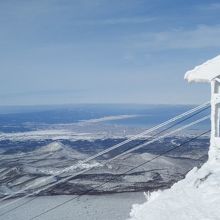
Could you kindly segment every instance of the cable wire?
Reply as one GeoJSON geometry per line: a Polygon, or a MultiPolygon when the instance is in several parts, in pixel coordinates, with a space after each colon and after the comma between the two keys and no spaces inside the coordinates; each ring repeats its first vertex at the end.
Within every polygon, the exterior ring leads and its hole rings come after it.
{"type": "MultiPolygon", "coordinates": [[[[172,118],[158,125],[146,130],[143,132],[117,144],[90,157],[78,163],[77,166],[81,165],[90,161],[97,158],[98,157],[103,155],[128,143],[133,140],[135,140],[144,136],[154,131],[171,123],[190,114],[199,110],[205,107],[210,106],[210,102],[208,101],[203,104],[196,107],[179,115],[172,118]]],[[[43,180],[28,186],[24,189],[18,191],[14,193],[0,199],[0,202],[5,200],[11,198],[20,193],[22,193],[31,188],[50,180],[54,177],[69,171],[70,170],[75,168],[76,166],[77,165],[72,165],[72,166],[66,168],[55,175],[53,175],[43,180]]]]}
{"type": "MultiPolygon", "coordinates": [[[[211,117],[209,115],[202,118],[190,123],[175,130],[170,132],[169,133],[152,140],[151,141],[141,145],[138,145],[135,149],[131,149],[130,148],[129,153],[136,150],[138,148],[140,148],[148,145],[163,138],[182,130],[187,128],[191,126],[199,123],[211,117]]],[[[84,170],[80,172],[79,172],[75,175],[70,176],[67,178],[61,180],[45,187],[45,188],[38,190],[35,192],[27,195],[18,199],[7,204],[7,206],[19,201],[30,196],[37,195],[38,193],[54,186],[61,183],[73,178],[88,171],[93,169],[93,166],[92,168],[84,170]]],[[[1,216],[2,216],[20,207],[21,207],[29,202],[30,202],[37,198],[38,197],[34,197],[24,203],[13,208],[1,214],[0,215],[1,216]]],[[[129,151],[126,151],[119,155],[118,155],[115,157],[108,160],[103,164],[101,165],[107,165],[105,164],[109,163],[114,160],[128,152],[129,151]]]]}
{"type": "MultiPolygon", "coordinates": [[[[139,145],[134,148],[120,154],[108,160],[103,164],[101,165],[104,165],[126,154],[130,153],[134,151],[157,141],[163,138],[178,132],[191,126],[201,122],[209,118],[211,116],[206,116],[202,118],[190,123],[175,130],[170,132],[169,133],[157,138],[143,144],[139,145]]],[[[26,195],[22,197],[12,201],[0,207],[6,207],[19,201],[30,196],[36,195],[43,191],[59,184],[67,181],[75,177],[94,169],[94,167],[92,167],[87,169],[86,169],[79,172],[73,175],[67,177],[56,182],[46,186],[32,193],[26,195]]]]}
{"type": "MultiPolygon", "coordinates": [[[[205,108],[185,118],[175,123],[159,132],[151,136],[150,138],[153,138],[159,135],[172,128],[193,117],[196,115],[197,115],[206,110],[210,108],[210,106],[209,106],[205,108]]],[[[124,152],[124,155],[128,154],[129,152],[128,153],[124,152]]],[[[144,140],[142,143],[143,143],[146,141],[144,140]]],[[[130,149],[126,149],[126,151],[128,150],[130,149]]],[[[140,145],[140,144],[141,143],[137,144],[140,145]]]]}
{"type": "MultiPolygon", "coordinates": [[[[181,147],[186,144],[191,142],[206,134],[210,132],[212,130],[207,130],[209,131],[204,132],[197,136],[181,144],[158,155],[149,160],[146,161],[130,169],[125,172],[124,172],[119,175],[124,175],[129,173],[130,172],[134,170],[159,158],[166,154],[171,152],[181,147]]],[[[64,205],[82,196],[87,194],[92,191],[110,182],[112,180],[108,180],[103,183],[98,185],[99,186],[93,187],[85,192],[84,192],[79,195],[67,200],[66,201],[59,204],[35,216],[28,220],[33,220],[42,216],[64,205]]]]}
{"type": "MultiPolygon", "coordinates": [[[[171,132],[160,137],[147,142],[137,146],[136,147],[126,151],[108,160],[103,164],[101,165],[104,165],[122,156],[132,152],[143,147],[155,142],[156,141],[168,136],[182,130],[200,122],[205,120],[209,118],[209,116],[206,116],[201,119],[197,120],[171,132]]],[[[26,198],[39,194],[39,193],[48,189],[59,184],[67,181],[75,177],[92,170],[95,167],[91,167],[91,168],[86,169],[79,172],[73,175],[69,176],[51,184],[44,187],[32,193],[30,193],[24,196],[14,200],[1,206],[0,208],[6,207],[15,203],[26,198]]],[[[189,117],[183,120],[182,121],[182,122],[188,119],[189,117]]],[[[177,124],[179,123],[178,121],[177,124]]]]}

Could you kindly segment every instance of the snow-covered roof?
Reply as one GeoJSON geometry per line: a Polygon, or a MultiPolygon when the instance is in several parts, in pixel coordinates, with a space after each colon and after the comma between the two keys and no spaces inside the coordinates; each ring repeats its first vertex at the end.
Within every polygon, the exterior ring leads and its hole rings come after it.
{"type": "Polygon", "coordinates": [[[210,82],[210,81],[218,76],[220,76],[220,55],[212,59],[207,61],[204,63],[200,65],[195,67],[193,70],[187,71],[184,78],[190,82],[192,81],[197,82],[210,82]]]}

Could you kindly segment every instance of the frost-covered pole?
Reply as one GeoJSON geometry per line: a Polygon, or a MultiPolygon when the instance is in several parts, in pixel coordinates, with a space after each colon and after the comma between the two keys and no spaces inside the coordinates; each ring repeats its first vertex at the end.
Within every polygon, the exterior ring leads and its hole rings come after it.
{"type": "Polygon", "coordinates": [[[209,156],[209,160],[213,160],[220,159],[220,56],[218,56],[206,62],[201,65],[196,67],[192,70],[188,71],[185,75],[185,79],[186,79],[190,82],[194,81],[195,82],[207,82],[211,84],[211,132],[210,143],[209,156]]]}
{"type": "Polygon", "coordinates": [[[216,125],[217,120],[216,109],[216,104],[214,94],[215,86],[215,82],[213,79],[211,82],[211,130],[210,141],[209,158],[210,159],[214,157],[215,157],[215,138],[217,131],[217,123],[216,125]]]}
{"type": "Polygon", "coordinates": [[[220,158],[220,126],[219,128],[220,122],[220,83],[219,76],[211,80],[211,136],[210,143],[209,158],[212,159],[216,159],[220,158]]]}

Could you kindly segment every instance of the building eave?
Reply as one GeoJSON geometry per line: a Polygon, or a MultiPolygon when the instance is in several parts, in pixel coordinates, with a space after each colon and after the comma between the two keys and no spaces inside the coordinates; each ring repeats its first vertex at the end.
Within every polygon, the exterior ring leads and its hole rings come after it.
{"type": "Polygon", "coordinates": [[[201,82],[205,83],[210,82],[215,78],[219,76],[220,76],[220,55],[200,65],[195,67],[194,69],[187,71],[184,78],[189,82],[201,82]]]}

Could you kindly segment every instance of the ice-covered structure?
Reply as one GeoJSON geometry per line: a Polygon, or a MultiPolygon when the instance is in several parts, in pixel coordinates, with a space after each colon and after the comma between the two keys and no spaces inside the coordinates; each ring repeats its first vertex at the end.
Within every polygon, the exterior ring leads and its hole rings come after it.
{"type": "Polygon", "coordinates": [[[189,81],[190,82],[194,81],[195,82],[207,82],[211,84],[211,130],[212,128],[211,135],[209,155],[209,159],[215,159],[220,158],[220,56],[218,56],[208,61],[203,64],[196,67],[192,70],[188,71],[185,75],[185,79],[189,81]]]}
{"type": "Polygon", "coordinates": [[[175,219],[184,220],[220,220],[220,164],[219,166],[220,158],[220,98],[220,56],[218,56],[213,59],[189,71],[185,74],[185,78],[190,82],[207,82],[211,83],[211,122],[212,126],[209,155],[209,159],[200,169],[195,168],[188,173],[184,179],[174,184],[171,188],[164,191],[153,192],[153,193],[146,196],[147,200],[144,204],[138,205],[134,205],[131,211],[130,216],[131,216],[130,220],[177,220],[175,219]]]}

